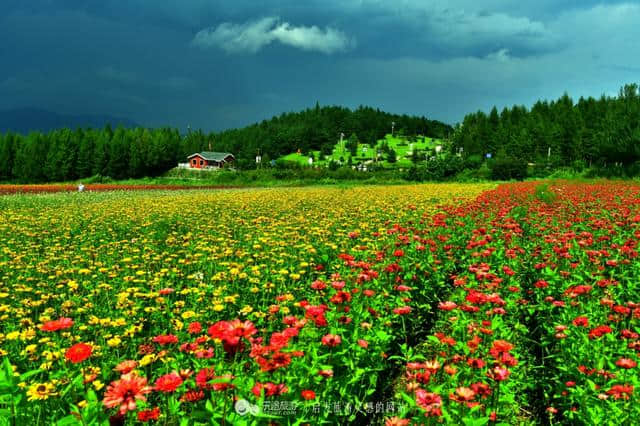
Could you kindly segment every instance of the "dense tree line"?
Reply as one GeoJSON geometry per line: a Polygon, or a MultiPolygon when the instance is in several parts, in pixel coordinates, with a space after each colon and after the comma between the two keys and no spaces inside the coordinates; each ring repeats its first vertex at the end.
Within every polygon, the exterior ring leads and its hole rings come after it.
{"type": "Polygon", "coordinates": [[[245,128],[225,131],[216,135],[216,146],[220,149],[235,153],[241,158],[252,158],[258,151],[273,158],[299,150],[305,153],[311,150],[320,150],[329,154],[342,132],[350,142],[354,137],[361,143],[374,143],[391,132],[392,123],[395,123],[395,133],[407,136],[421,135],[445,139],[452,131],[452,127],[444,123],[421,117],[391,114],[369,107],[360,107],[355,110],[335,106],[323,107],[317,106],[297,113],[287,113],[245,128]]]}
{"type": "Polygon", "coordinates": [[[9,133],[0,136],[0,180],[5,181],[13,180],[23,182],[65,181],[97,175],[107,176],[117,179],[158,175],[173,167],[184,155],[187,139],[181,137],[177,130],[165,128],[153,130],[141,128],[132,129],[118,128],[113,130],[108,126],[101,130],[87,129],[60,129],[48,133],[32,132],[25,136],[9,133]]]}
{"type": "Polygon", "coordinates": [[[550,168],[566,166],[581,168],[588,167],[631,166],[640,160],[640,96],[637,84],[623,86],[617,97],[581,98],[576,103],[566,94],[554,101],[537,101],[530,110],[521,105],[499,111],[495,107],[487,114],[481,111],[467,115],[454,132],[452,148],[457,153],[462,147],[463,157],[468,160],[475,158],[478,163],[490,153],[496,162],[509,163],[513,160],[522,163],[533,163],[550,168]]]}
{"type": "Polygon", "coordinates": [[[46,133],[34,132],[24,135],[12,133],[0,134],[0,181],[40,182],[49,181],[66,181],[98,175],[119,179],[159,175],[174,167],[192,153],[205,150],[230,152],[235,155],[239,168],[254,165],[254,157],[259,152],[265,159],[278,157],[300,149],[304,152],[311,150],[330,150],[339,138],[339,134],[358,135],[359,141],[371,143],[389,133],[393,121],[397,132],[407,135],[421,134],[433,137],[443,137],[453,130],[451,126],[424,118],[390,114],[371,108],[361,107],[352,112],[349,108],[333,107],[321,107],[317,106],[297,113],[289,113],[240,129],[229,130],[218,133],[205,133],[201,131],[189,131],[186,135],[172,128],[153,129],[137,128],[131,129],[106,127],[102,129],[61,129],[46,133]]]}

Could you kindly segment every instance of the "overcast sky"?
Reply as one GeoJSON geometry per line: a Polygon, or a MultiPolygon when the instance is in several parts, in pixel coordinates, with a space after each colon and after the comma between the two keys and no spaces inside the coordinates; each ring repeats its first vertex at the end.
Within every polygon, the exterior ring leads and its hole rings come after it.
{"type": "Polygon", "coordinates": [[[565,90],[575,97],[616,93],[622,84],[640,81],[640,1],[545,0],[525,1],[482,0],[247,0],[0,0],[0,109],[33,106],[65,113],[95,113],[125,117],[147,126],[201,127],[209,131],[240,126],[287,111],[294,111],[316,104],[369,105],[392,112],[422,115],[452,123],[459,122],[468,111],[515,104],[529,105],[539,98],[558,98],[565,90]]]}

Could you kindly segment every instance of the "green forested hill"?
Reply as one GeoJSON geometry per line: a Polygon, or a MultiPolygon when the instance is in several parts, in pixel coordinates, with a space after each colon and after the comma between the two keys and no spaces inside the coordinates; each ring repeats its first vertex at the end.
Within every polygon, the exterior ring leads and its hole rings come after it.
{"type": "Polygon", "coordinates": [[[232,152],[237,159],[236,168],[255,166],[255,154],[261,154],[264,161],[297,151],[332,149],[340,134],[358,134],[362,142],[375,142],[389,132],[393,123],[397,135],[422,135],[441,138],[452,132],[452,126],[422,117],[392,114],[368,107],[361,107],[353,111],[342,107],[316,107],[293,113],[287,113],[243,128],[211,133],[192,131],[182,134],[176,129],[164,128],[156,129],[134,128],[73,129],[64,128],[45,133],[32,132],[27,135],[12,133],[0,134],[0,181],[40,182],[72,180],[100,174],[118,179],[160,175],[185,160],[186,156],[202,150],[232,152]]]}

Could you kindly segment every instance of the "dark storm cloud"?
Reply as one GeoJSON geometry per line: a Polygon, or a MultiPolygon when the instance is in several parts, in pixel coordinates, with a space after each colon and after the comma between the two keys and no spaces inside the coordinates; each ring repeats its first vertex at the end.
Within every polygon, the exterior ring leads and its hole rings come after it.
{"type": "Polygon", "coordinates": [[[576,96],[615,93],[620,85],[632,81],[640,64],[638,48],[640,6],[637,1],[613,2],[539,0],[535,2],[450,0],[446,1],[396,0],[223,1],[209,0],[64,0],[4,0],[0,17],[0,108],[38,106],[68,113],[87,112],[125,116],[148,126],[173,125],[217,129],[241,125],[319,102],[352,106],[367,104],[399,112],[413,113],[456,122],[467,112],[493,105],[527,104],[539,98],[559,96],[565,89],[576,96]]]}

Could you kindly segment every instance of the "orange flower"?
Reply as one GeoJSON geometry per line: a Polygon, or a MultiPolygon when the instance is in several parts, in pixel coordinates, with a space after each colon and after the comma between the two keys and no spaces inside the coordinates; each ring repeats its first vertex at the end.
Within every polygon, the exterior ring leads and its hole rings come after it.
{"type": "Polygon", "coordinates": [[[304,390],[301,392],[301,396],[306,400],[310,400],[315,399],[316,395],[314,391],[312,390],[304,390]]]}
{"type": "Polygon", "coordinates": [[[137,361],[133,360],[127,360],[120,362],[114,369],[114,370],[119,372],[122,374],[127,374],[129,373],[136,368],[138,364],[137,361]]]}
{"type": "Polygon", "coordinates": [[[106,408],[114,408],[119,406],[119,412],[122,416],[128,411],[132,411],[136,409],[136,401],[146,401],[146,395],[152,391],[151,387],[147,386],[147,378],[140,377],[133,373],[129,373],[121,376],[120,380],[114,381],[108,386],[104,396],[103,403],[106,408]]]}

